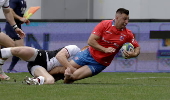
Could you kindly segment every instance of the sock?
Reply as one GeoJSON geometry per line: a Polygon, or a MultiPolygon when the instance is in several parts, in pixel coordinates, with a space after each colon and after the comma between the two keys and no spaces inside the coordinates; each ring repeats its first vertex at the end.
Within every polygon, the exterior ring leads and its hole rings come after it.
{"type": "Polygon", "coordinates": [[[0,65],[3,65],[5,61],[6,60],[0,59],[0,65]]]}
{"type": "Polygon", "coordinates": [[[45,78],[42,76],[38,76],[40,77],[36,77],[39,79],[39,83],[42,84],[44,84],[45,78]]]}
{"type": "Polygon", "coordinates": [[[18,62],[20,58],[15,56],[13,56],[12,61],[9,68],[8,69],[8,70],[12,70],[15,66],[17,62],[18,62]]]}
{"type": "Polygon", "coordinates": [[[11,48],[3,48],[5,49],[1,49],[1,58],[8,58],[13,56],[11,52],[11,48]]]}
{"type": "Polygon", "coordinates": [[[40,76],[35,79],[34,80],[38,82],[40,85],[44,84],[44,77],[42,76],[40,76]]]}
{"type": "Polygon", "coordinates": [[[0,74],[3,74],[4,72],[2,68],[2,64],[3,65],[5,60],[0,59],[0,74]]]}
{"type": "Polygon", "coordinates": [[[2,68],[2,65],[0,65],[0,74],[3,74],[4,72],[2,68]]]}

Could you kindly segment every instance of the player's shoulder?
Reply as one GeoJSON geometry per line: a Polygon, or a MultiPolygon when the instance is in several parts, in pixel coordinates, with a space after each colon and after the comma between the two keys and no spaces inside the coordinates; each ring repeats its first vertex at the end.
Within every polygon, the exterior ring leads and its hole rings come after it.
{"type": "Polygon", "coordinates": [[[133,32],[129,29],[126,28],[126,35],[129,37],[134,38],[134,36],[133,32]]]}
{"type": "Polygon", "coordinates": [[[107,24],[108,23],[112,23],[113,20],[102,20],[101,23],[107,24]]]}
{"type": "Polygon", "coordinates": [[[102,24],[104,26],[110,26],[112,24],[113,20],[103,20],[99,23],[102,24]]]}
{"type": "Polygon", "coordinates": [[[125,31],[129,34],[133,34],[131,30],[126,28],[125,27],[125,31]]]}

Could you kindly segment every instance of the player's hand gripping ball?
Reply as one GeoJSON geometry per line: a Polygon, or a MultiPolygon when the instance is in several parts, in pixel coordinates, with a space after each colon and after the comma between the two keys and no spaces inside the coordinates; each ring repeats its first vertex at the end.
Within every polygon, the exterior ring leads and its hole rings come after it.
{"type": "Polygon", "coordinates": [[[124,50],[134,52],[134,46],[130,43],[127,43],[123,44],[123,45],[121,49],[121,51],[122,57],[126,58],[125,53],[124,55],[124,50]]]}

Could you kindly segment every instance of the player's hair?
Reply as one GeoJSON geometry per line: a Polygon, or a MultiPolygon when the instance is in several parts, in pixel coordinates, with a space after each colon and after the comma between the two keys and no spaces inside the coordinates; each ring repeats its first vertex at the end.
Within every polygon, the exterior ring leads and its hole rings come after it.
{"type": "Polygon", "coordinates": [[[115,12],[118,13],[123,14],[123,13],[127,15],[129,15],[129,10],[128,10],[124,8],[120,8],[115,12]]]}

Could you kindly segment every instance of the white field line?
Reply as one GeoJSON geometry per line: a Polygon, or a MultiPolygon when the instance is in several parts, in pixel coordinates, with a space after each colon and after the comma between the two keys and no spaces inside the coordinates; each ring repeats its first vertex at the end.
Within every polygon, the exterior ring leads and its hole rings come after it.
{"type": "Polygon", "coordinates": [[[170,78],[170,77],[137,77],[135,78],[125,78],[128,79],[146,79],[153,78],[151,79],[158,78],[170,78]]]}

